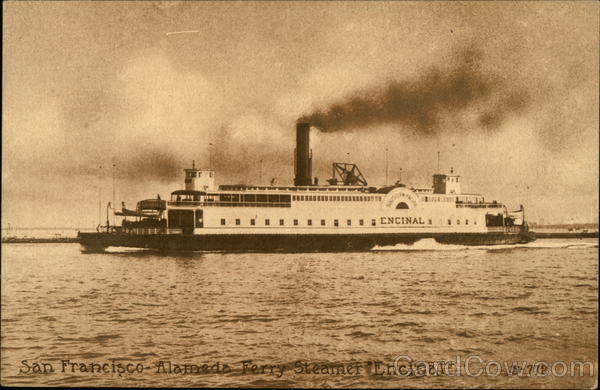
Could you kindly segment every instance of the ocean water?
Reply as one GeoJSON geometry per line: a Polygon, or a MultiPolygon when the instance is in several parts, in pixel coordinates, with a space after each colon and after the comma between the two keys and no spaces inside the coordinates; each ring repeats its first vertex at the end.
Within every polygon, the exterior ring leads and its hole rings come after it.
{"type": "Polygon", "coordinates": [[[387,247],[361,253],[279,254],[188,253],[175,255],[143,250],[112,250],[99,254],[82,254],[77,244],[7,244],[2,246],[2,290],[1,385],[102,386],[403,387],[589,388],[597,384],[598,266],[597,239],[583,240],[540,240],[526,245],[491,247],[444,246],[425,239],[412,246],[387,247]]]}

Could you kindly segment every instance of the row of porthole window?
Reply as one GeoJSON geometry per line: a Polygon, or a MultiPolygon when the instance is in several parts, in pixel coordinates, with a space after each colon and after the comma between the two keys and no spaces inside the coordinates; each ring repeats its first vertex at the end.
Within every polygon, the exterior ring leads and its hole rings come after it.
{"type": "MultiPolygon", "coordinates": [[[[461,220],[459,219],[456,220],[456,225],[460,225],[461,224],[461,220]]],[[[450,219],[448,219],[448,225],[452,225],[452,220],[450,219]]],[[[469,220],[467,219],[465,219],[465,225],[469,225],[469,220]]],[[[477,223],[477,221],[475,220],[473,220],[473,224],[476,225],[477,223]]]]}
{"type": "MultiPolygon", "coordinates": [[[[271,226],[271,219],[264,219],[264,226],[271,226]]],[[[313,226],[313,220],[308,218],[306,226],[313,226]]],[[[250,219],[250,226],[256,226],[256,219],[250,219]]],[[[279,219],[279,226],[285,226],[285,219],[279,219]]],[[[320,226],[327,226],[325,219],[320,219],[320,226]]],[[[334,218],[333,226],[338,227],[339,225],[339,220],[334,218]]],[[[294,227],[299,225],[299,220],[294,218],[293,223],[294,227]]],[[[353,220],[349,219],[345,221],[347,226],[352,226],[352,221],[353,220]]],[[[364,221],[365,220],[361,219],[357,222],[359,226],[364,226],[364,221]]],[[[227,224],[225,218],[221,218],[221,225],[225,226],[227,224]]],[[[235,219],[235,225],[241,225],[241,219],[235,219]]],[[[376,227],[376,219],[371,219],[371,225],[376,227]]],[[[462,220],[458,219],[456,221],[456,225],[460,225],[462,220]]],[[[448,218],[448,225],[452,225],[452,220],[448,218]]],[[[469,225],[469,220],[465,218],[465,225],[469,225]]],[[[431,225],[433,220],[429,219],[427,224],[431,225]]],[[[477,221],[473,219],[473,224],[476,225],[477,221]]]]}
{"type": "MultiPolygon", "coordinates": [[[[271,219],[264,219],[264,226],[271,226],[271,219]]],[[[333,226],[337,227],[340,225],[338,219],[333,219],[333,226]]],[[[313,226],[313,220],[308,218],[306,225],[309,226],[313,226]]],[[[285,226],[285,219],[279,219],[279,226],[285,226]]],[[[320,226],[327,226],[325,219],[320,219],[320,226]]],[[[250,225],[255,227],[256,223],[256,219],[250,219],[250,225]]],[[[225,218],[221,218],[221,225],[226,226],[227,222],[225,218]]],[[[294,218],[293,223],[294,227],[299,225],[299,220],[294,218]]],[[[352,219],[348,219],[346,222],[346,226],[352,226],[352,219]]],[[[359,226],[364,226],[364,221],[365,220],[361,219],[357,222],[359,226]]],[[[241,219],[235,219],[235,225],[241,225],[241,219]]],[[[376,227],[376,219],[371,219],[371,225],[376,227]]]]}

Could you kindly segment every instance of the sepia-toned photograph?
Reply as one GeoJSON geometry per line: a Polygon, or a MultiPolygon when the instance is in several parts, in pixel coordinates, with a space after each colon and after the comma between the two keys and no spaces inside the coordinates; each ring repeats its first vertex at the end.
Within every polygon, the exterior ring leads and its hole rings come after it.
{"type": "Polygon", "coordinates": [[[1,279],[0,385],[16,387],[466,388],[589,389],[598,387],[599,6],[597,1],[487,2],[455,1],[17,1],[3,1],[1,279]]]}

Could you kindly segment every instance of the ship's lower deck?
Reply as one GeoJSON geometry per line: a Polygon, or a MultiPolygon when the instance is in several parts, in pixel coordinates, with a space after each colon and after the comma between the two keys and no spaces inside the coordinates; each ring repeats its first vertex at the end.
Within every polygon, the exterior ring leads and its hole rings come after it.
{"type": "Polygon", "coordinates": [[[525,243],[534,240],[531,234],[523,232],[496,232],[492,233],[419,233],[365,234],[358,235],[354,234],[283,234],[279,235],[265,234],[200,235],[188,234],[155,234],[141,235],[122,233],[79,233],[78,237],[81,244],[86,251],[95,251],[110,247],[124,247],[147,248],[163,250],[248,252],[336,252],[369,250],[377,246],[387,246],[399,244],[412,244],[420,239],[431,238],[442,244],[477,245],[492,245],[525,243]]]}

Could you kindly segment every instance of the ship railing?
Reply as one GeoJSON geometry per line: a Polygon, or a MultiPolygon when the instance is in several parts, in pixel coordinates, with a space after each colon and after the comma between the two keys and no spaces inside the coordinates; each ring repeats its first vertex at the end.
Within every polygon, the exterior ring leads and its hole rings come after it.
{"type": "Polygon", "coordinates": [[[522,231],[522,226],[518,225],[520,226],[504,226],[492,227],[488,227],[488,232],[495,233],[518,233],[522,231]]]}
{"type": "Polygon", "coordinates": [[[168,205],[175,206],[201,206],[205,203],[204,202],[198,201],[193,201],[181,200],[179,201],[168,201],[168,205]]]}
{"type": "Polygon", "coordinates": [[[145,235],[158,234],[162,234],[166,233],[166,229],[164,228],[130,228],[123,230],[126,232],[125,233],[137,235],[145,235]]]}
{"type": "Polygon", "coordinates": [[[500,204],[487,203],[456,203],[456,207],[459,208],[501,208],[504,206],[500,204]]]}
{"type": "Polygon", "coordinates": [[[519,226],[514,226],[506,227],[506,232],[514,233],[518,233],[522,231],[523,231],[523,229],[521,225],[517,225],[519,226]]]}
{"type": "Polygon", "coordinates": [[[189,201],[169,201],[167,205],[174,206],[199,206],[208,207],[212,206],[217,207],[291,207],[291,202],[237,202],[215,201],[211,202],[189,201]]]}

